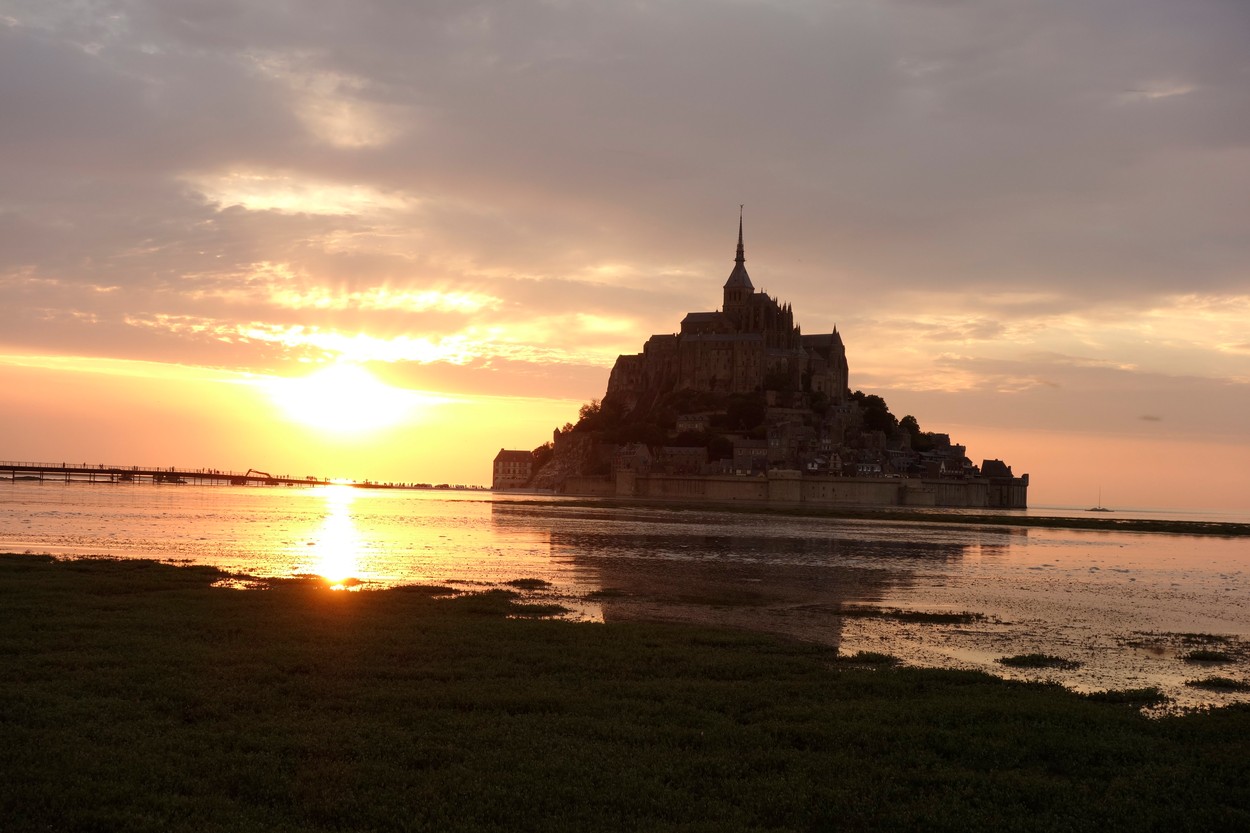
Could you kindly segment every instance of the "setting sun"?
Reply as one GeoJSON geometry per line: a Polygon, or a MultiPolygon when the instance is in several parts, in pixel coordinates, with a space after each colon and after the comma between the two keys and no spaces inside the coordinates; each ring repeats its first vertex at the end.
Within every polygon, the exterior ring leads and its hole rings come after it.
{"type": "Polygon", "coordinates": [[[304,377],[292,379],[276,379],[266,384],[267,392],[291,420],[320,430],[340,434],[361,434],[393,426],[410,417],[421,401],[420,394],[388,386],[360,365],[339,363],[304,377]]]}

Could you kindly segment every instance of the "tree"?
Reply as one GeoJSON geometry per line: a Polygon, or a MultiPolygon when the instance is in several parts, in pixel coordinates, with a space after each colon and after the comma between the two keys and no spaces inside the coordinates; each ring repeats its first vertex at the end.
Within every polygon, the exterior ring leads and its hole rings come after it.
{"type": "Polygon", "coordinates": [[[543,467],[554,455],[554,444],[551,442],[547,442],[532,450],[531,454],[533,458],[533,471],[537,471],[543,467]]]}
{"type": "Polygon", "coordinates": [[[762,424],[765,418],[767,408],[762,395],[754,394],[750,395],[734,395],[727,404],[726,413],[726,421],[729,428],[735,430],[749,430],[762,424]]]}
{"type": "Polygon", "coordinates": [[[709,437],[706,431],[685,431],[678,435],[667,443],[670,445],[680,447],[708,447],[709,437]]]}
{"type": "Polygon", "coordinates": [[[863,415],[863,430],[868,431],[880,431],[889,436],[893,436],[899,426],[898,420],[891,414],[884,399],[878,395],[866,394],[857,390],[852,395],[852,399],[859,404],[863,415]]]}
{"type": "Polygon", "coordinates": [[[593,399],[579,408],[579,422],[598,417],[602,410],[602,402],[598,399],[593,399]]]}
{"type": "Polygon", "coordinates": [[[921,452],[933,450],[934,444],[932,433],[922,431],[915,417],[911,415],[906,415],[899,422],[899,428],[908,432],[911,437],[911,447],[914,451],[921,452]]]}
{"type": "Polygon", "coordinates": [[[733,443],[729,438],[719,435],[711,437],[708,443],[708,457],[709,461],[716,461],[724,459],[732,459],[734,450],[733,443]]]}

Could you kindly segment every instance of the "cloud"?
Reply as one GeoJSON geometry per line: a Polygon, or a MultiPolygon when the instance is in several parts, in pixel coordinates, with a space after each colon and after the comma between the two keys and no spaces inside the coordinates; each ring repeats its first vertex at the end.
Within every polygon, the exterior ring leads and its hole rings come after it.
{"type": "Polygon", "coordinates": [[[748,267],[757,285],[792,303],[805,332],[843,331],[854,377],[872,385],[1030,396],[1085,389],[1092,373],[1125,388],[1151,378],[1206,378],[1213,387],[1247,377],[1245,264],[1250,263],[1250,110],[1244,105],[1244,47],[1250,14],[1240,3],[1152,0],[918,3],[544,3],[268,2],[10,2],[0,38],[0,319],[6,346],[25,351],[175,361],[263,372],[336,352],[384,361],[448,385],[504,384],[503,372],[532,380],[563,366],[578,383],[598,385],[617,352],[636,352],[650,333],[674,331],[685,311],[716,308],[733,253],[735,205],[746,202],[748,267]]]}
{"type": "Polygon", "coordinates": [[[932,373],[948,376],[950,384],[927,387],[906,375],[895,383],[884,379],[877,387],[896,413],[915,413],[928,430],[941,430],[938,425],[953,423],[1003,428],[1063,430],[1089,434],[1164,436],[1174,439],[1241,436],[1245,402],[1250,395],[1250,382],[1189,375],[1171,375],[1118,366],[1077,356],[1038,354],[1022,360],[1000,360],[958,356],[943,356],[932,373]]]}

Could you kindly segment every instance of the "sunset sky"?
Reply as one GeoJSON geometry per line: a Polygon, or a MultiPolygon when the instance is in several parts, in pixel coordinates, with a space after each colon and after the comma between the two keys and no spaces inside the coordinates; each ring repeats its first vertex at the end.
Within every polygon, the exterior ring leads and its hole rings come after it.
{"type": "Polygon", "coordinates": [[[686,311],[716,309],[734,257],[739,204],[745,204],[746,262],[755,286],[791,303],[805,334],[840,330],[847,346],[852,384],[966,445],[974,462],[997,456],[1032,477],[1031,504],[1125,506],[1250,510],[1250,5],[1243,0],[670,0],[666,2],[311,0],[0,0],[0,459],[261,469],[284,474],[486,484],[498,448],[534,448],[604,389],[617,354],[638,352],[649,334],[675,331],[686,311]]]}

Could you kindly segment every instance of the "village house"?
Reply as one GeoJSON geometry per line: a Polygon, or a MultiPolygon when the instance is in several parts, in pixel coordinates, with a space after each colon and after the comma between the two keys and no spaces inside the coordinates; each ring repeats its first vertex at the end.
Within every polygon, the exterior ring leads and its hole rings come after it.
{"type": "Polygon", "coordinates": [[[518,488],[526,486],[529,482],[533,473],[533,465],[534,459],[531,452],[522,450],[508,450],[501,448],[493,463],[493,469],[492,488],[497,489],[518,488]]]}

